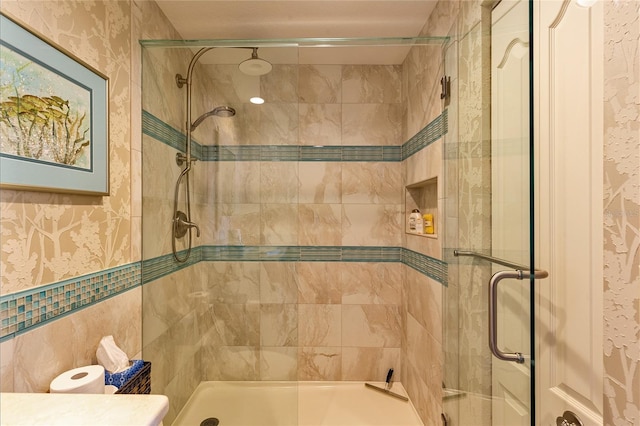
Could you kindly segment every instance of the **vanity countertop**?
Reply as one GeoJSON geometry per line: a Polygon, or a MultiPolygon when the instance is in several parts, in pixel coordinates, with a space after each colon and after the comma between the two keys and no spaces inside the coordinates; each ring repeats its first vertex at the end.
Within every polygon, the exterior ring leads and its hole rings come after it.
{"type": "Polygon", "coordinates": [[[159,424],[167,413],[169,406],[168,398],[163,395],[135,395],[113,394],[109,395],[93,394],[70,394],[30,393],[0,393],[0,424],[9,426],[28,425],[52,425],[133,426],[154,426],[159,424]]]}

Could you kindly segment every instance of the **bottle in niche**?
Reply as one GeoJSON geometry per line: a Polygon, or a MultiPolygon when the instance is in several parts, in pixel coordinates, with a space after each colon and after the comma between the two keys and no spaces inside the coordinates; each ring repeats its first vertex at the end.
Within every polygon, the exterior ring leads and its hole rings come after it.
{"type": "Polygon", "coordinates": [[[416,219],[416,233],[419,234],[423,234],[424,232],[424,223],[423,216],[419,213],[418,212],[418,216],[416,219]]]}
{"type": "Polygon", "coordinates": [[[422,217],[419,210],[417,209],[413,209],[412,212],[409,217],[409,232],[413,233],[417,233],[417,223],[418,219],[421,219],[422,217]]]}
{"type": "Polygon", "coordinates": [[[434,234],[433,218],[433,214],[427,213],[423,215],[424,234],[434,234]]]}

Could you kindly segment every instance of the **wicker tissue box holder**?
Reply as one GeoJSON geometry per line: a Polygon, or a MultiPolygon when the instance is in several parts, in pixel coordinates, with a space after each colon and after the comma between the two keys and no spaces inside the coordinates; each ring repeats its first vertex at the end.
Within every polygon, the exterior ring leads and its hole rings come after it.
{"type": "Polygon", "coordinates": [[[105,370],[105,385],[112,385],[118,388],[115,394],[150,394],[150,379],[151,363],[140,360],[132,360],[129,368],[124,371],[117,373],[111,373],[105,370]]]}

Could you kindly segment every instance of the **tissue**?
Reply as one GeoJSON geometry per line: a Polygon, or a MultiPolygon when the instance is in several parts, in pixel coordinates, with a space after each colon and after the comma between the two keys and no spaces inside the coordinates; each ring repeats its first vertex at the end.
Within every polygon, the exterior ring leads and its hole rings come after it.
{"type": "Polygon", "coordinates": [[[100,342],[96,354],[98,362],[101,365],[108,371],[112,373],[117,373],[129,368],[129,360],[127,355],[116,345],[112,336],[104,336],[100,342]]]}

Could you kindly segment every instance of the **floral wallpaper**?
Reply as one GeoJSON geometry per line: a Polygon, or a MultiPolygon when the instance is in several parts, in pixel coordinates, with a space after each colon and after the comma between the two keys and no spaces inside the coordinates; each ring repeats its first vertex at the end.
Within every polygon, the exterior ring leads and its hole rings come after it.
{"type": "Polygon", "coordinates": [[[32,1],[28,2],[2,1],[2,12],[29,26],[32,30],[64,48],[109,77],[109,110],[110,196],[104,197],[4,190],[0,191],[0,286],[2,295],[127,263],[131,260],[130,229],[131,192],[130,187],[130,83],[129,63],[130,49],[129,5],[125,2],[32,1]]]}
{"type": "Polygon", "coordinates": [[[605,7],[605,47],[604,70],[605,79],[604,198],[604,353],[605,372],[604,383],[605,425],[640,425],[640,222],[640,53],[639,49],[640,21],[640,3],[636,1],[607,1],[605,7]]]}
{"type": "MultiPolygon", "coordinates": [[[[8,190],[0,189],[0,293],[4,295],[124,265],[140,259],[138,236],[139,204],[131,191],[139,183],[139,173],[131,174],[132,162],[136,140],[132,135],[132,81],[131,56],[132,40],[130,1],[82,1],[68,0],[26,1],[4,0],[0,4],[0,11],[52,43],[73,54],[109,78],[108,125],[109,139],[110,196],[93,196],[8,190]]],[[[95,352],[101,336],[113,335],[118,345],[133,358],[141,352],[141,290],[136,288],[4,341],[0,345],[2,355],[0,385],[1,391],[30,392],[46,392],[51,380],[63,371],[76,367],[96,363],[95,352]]]]}

